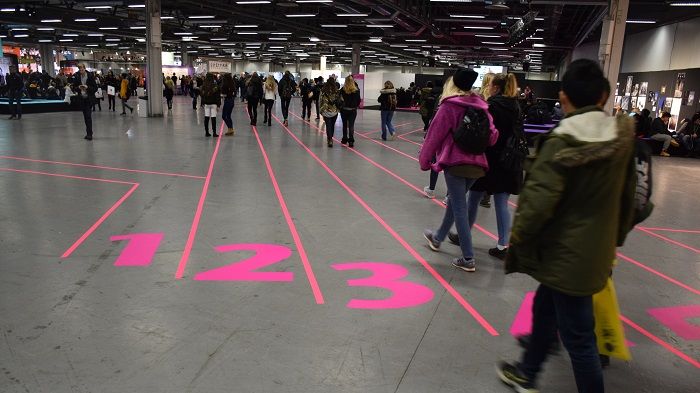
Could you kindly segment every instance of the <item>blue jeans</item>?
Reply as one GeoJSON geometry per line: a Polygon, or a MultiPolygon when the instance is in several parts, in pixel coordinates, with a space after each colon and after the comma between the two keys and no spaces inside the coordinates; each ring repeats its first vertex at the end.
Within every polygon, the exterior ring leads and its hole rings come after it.
{"type": "Polygon", "coordinates": [[[226,124],[227,128],[233,128],[232,118],[231,116],[235,103],[235,99],[236,98],[233,97],[229,98],[225,98],[224,103],[222,111],[222,118],[223,120],[226,124]]]}
{"type": "Polygon", "coordinates": [[[534,382],[547,356],[551,345],[557,338],[557,332],[570,356],[578,391],[582,393],[604,393],[604,387],[602,370],[599,358],[594,329],[595,324],[593,311],[592,296],[570,296],[540,284],[535,295],[533,306],[533,322],[531,340],[518,366],[521,372],[534,382]]]}
{"type": "Polygon", "coordinates": [[[460,177],[452,175],[446,170],[444,175],[449,197],[448,203],[442,223],[440,227],[435,234],[434,239],[439,242],[443,241],[447,235],[453,224],[455,224],[460,240],[460,246],[464,259],[472,259],[474,255],[468,216],[466,194],[470,187],[475,183],[477,179],[460,177]]]}
{"type": "Polygon", "coordinates": [[[392,136],[395,132],[394,126],[391,124],[394,113],[394,111],[385,110],[381,110],[381,129],[382,131],[381,136],[384,141],[387,137],[387,129],[392,136]]]}
{"type": "MultiPolygon", "coordinates": [[[[498,245],[505,247],[509,246],[509,239],[512,225],[511,216],[508,207],[508,201],[510,194],[506,193],[497,193],[493,195],[494,199],[494,205],[496,214],[498,234],[498,245]]],[[[485,192],[472,190],[469,193],[468,201],[469,223],[470,228],[472,228],[477,218],[479,204],[485,192]]]]}

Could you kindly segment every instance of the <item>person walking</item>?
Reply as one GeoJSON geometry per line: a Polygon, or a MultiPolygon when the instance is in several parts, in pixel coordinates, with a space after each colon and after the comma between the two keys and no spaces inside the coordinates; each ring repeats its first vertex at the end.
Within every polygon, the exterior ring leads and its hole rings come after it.
{"type": "MultiPolygon", "coordinates": [[[[468,202],[469,225],[472,229],[478,214],[478,208],[485,195],[493,195],[495,208],[498,233],[497,246],[488,250],[488,254],[502,260],[506,258],[511,226],[511,217],[508,207],[508,202],[510,195],[517,195],[522,188],[523,180],[522,164],[516,168],[506,167],[501,161],[502,154],[509,147],[508,142],[514,140],[524,140],[520,119],[520,111],[517,99],[517,80],[513,74],[496,74],[491,78],[491,85],[484,88],[489,90],[488,97],[489,112],[494,120],[494,125],[499,133],[498,139],[495,145],[487,148],[486,153],[489,169],[484,177],[478,179],[469,191],[468,202]]],[[[455,242],[456,236],[452,235],[450,239],[455,242]]]]}
{"type": "Polygon", "coordinates": [[[528,175],[521,193],[511,236],[511,243],[506,259],[506,273],[525,273],[539,282],[532,309],[532,333],[519,363],[500,362],[497,367],[498,378],[518,392],[536,392],[538,376],[547,357],[551,346],[559,337],[569,353],[578,392],[604,393],[603,375],[596,340],[592,296],[605,288],[616,256],[616,246],[622,245],[634,222],[637,174],[633,159],[635,141],[633,121],[627,116],[609,117],[602,108],[610,95],[610,85],[597,61],[581,59],[571,62],[562,78],[559,99],[566,116],[554,130],[539,140],[537,154],[528,170],[528,175]]]}
{"type": "Polygon", "coordinates": [[[201,90],[202,103],[204,104],[204,116],[205,136],[209,137],[213,135],[214,138],[219,137],[216,127],[216,120],[219,106],[221,105],[221,96],[220,91],[214,79],[214,75],[210,73],[207,73],[201,90]],[[209,124],[211,121],[212,134],[209,133],[209,124]]]}
{"type": "Polygon", "coordinates": [[[324,79],[321,75],[314,80],[314,88],[313,90],[314,94],[313,99],[315,104],[316,114],[316,120],[320,119],[319,115],[320,113],[320,100],[321,92],[323,88],[324,84],[324,79]]]}
{"type": "Polygon", "coordinates": [[[133,108],[128,105],[128,101],[131,95],[131,89],[129,84],[130,82],[127,74],[123,72],[120,88],[120,97],[122,105],[122,111],[121,115],[126,115],[125,109],[128,108],[130,111],[130,113],[133,113],[133,108]]]}
{"type": "Polygon", "coordinates": [[[427,131],[435,109],[435,105],[437,98],[433,94],[433,88],[434,86],[432,81],[428,81],[425,88],[420,89],[419,98],[419,113],[424,124],[423,130],[425,134],[427,131]]]}
{"type": "Polygon", "coordinates": [[[263,124],[268,124],[266,125],[271,126],[272,110],[277,97],[277,90],[278,86],[274,78],[269,74],[265,81],[264,88],[264,119],[263,124]]]}
{"type": "Polygon", "coordinates": [[[11,65],[9,68],[9,74],[6,78],[8,102],[11,110],[10,120],[15,119],[20,120],[22,116],[21,101],[24,90],[24,81],[16,65],[11,65]]]}
{"type": "Polygon", "coordinates": [[[348,144],[349,147],[354,147],[354,126],[357,115],[357,111],[361,101],[359,89],[356,83],[351,75],[348,75],[345,79],[344,85],[340,92],[343,103],[340,113],[343,127],[343,136],[340,144],[348,144]]]}
{"type": "Polygon", "coordinates": [[[73,84],[73,90],[77,92],[76,100],[83,114],[86,130],[86,135],[84,139],[89,140],[93,139],[92,117],[92,113],[95,100],[95,94],[97,90],[97,85],[92,73],[87,72],[85,64],[81,64],[78,66],[79,70],[73,77],[72,86],[73,84]]]}
{"type": "Polygon", "coordinates": [[[223,81],[221,89],[221,93],[224,97],[224,103],[222,111],[222,119],[225,123],[228,129],[228,131],[224,134],[227,136],[233,136],[235,132],[231,115],[234,108],[237,89],[238,89],[232,76],[232,75],[227,73],[223,77],[223,81]]]}
{"type": "Polygon", "coordinates": [[[335,128],[335,123],[338,116],[339,110],[342,106],[342,99],[334,79],[330,78],[327,83],[325,83],[320,93],[320,110],[325,123],[327,139],[327,146],[331,149],[333,146],[333,139],[335,128]]]}
{"type": "Polygon", "coordinates": [[[284,119],[284,125],[288,127],[288,118],[289,108],[291,101],[292,97],[296,91],[297,86],[290,72],[286,70],[283,76],[278,85],[279,95],[280,97],[282,114],[284,119]]]}
{"type": "Polygon", "coordinates": [[[247,82],[246,91],[246,96],[248,112],[249,116],[251,120],[251,125],[256,126],[257,124],[257,118],[259,101],[264,96],[262,81],[256,72],[254,72],[247,82]]]}
{"type": "Polygon", "coordinates": [[[168,110],[172,110],[173,98],[173,97],[175,93],[175,84],[172,79],[173,78],[167,78],[167,76],[164,80],[164,95],[167,104],[168,110]]]}
{"type": "Polygon", "coordinates": [[[311,105],[313,101],[313,87],[309,82],[307,78],[304,78],[300,85],[300,92],[302,103],[302,120],[306,119],[310,120],[311,112],[311,105]]]}
{"type": "Polygon", "coordinates": [[[381,137],[385,142],[387,139],[387,130],[392,140],[396,140],[395,131],[392,120],[397,103],[396,89],[391,81],[385,81],[383,90],[380,90],[380,95],[377,101],[380,103],[381,119],[381,137]]]}
{"type": "Polygon", "coordinates": [[[455,142],[451,134],[460,127],[467,109],[483,111],[488,119],[490,131],[488,145],[493,145],[498,137],[498,132],[493,124],[493,120],[487,110],[489,105],[478,96],[470,91],[478,76],[475,70],[461,68],[449,79],[445,85],[439,108],[429,127],[426,139],[419,155],[420,168],[424,171],[432,169],[437,172],[443,171],[449,195],[449,199],[441,226],[436,231],[428,229],[424,230],[424,236],[433,251],[439,251],[440,246],[448,234],[451,227],[455,223],[459,237],[462,256],[453,260],[451,265],[468,272],[475,272],[476,266],[468,218],[466,193],[478,178],[483,177],[488,168],[488,163],[485,154],[474,154],[463,151],[455,142]]]}
{"type": "Polygon", "coordinates": [[[93,101],[93,105],[92,109],[93,113],[95,111],[95,107],[96,105],[101,113],[101,100],[102,102],[104,96],[103,89],[103,81],[101,76],[95,73],[92,73],[93,76],[97,87],[95,94],[94,93],[95,98],[93,101]]]}
{"type": "Polygon", "coordinates": [[[105,88],[107,92],[108,104],[108,110],[115,111],[116,109],[116,102],[115,97],[119,88],[119,83],[118,79],[114,75],[113,70],[110,70],[105,78],[105,83],[106,87],[105,88]],[[112,87],[112,95],[109,94],[110,90],[109,87],[112,87]]]}

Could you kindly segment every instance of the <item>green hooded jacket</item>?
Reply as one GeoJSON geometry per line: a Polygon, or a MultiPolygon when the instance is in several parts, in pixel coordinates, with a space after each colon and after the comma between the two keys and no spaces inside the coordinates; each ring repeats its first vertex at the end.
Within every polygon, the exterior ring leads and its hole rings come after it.
{"type": "Polygon", "coordinates": [[[549,134],[540,141],[536,154],[531,160],[515,217],[506,265],[506,273],[521,272],[529,275],[546,286],[572,296],[587,296],[597,293],[605,287],[615,256],[616,247],[622,244],[632,225],[636,177],[632,155],[634,151],[634,127],[629,117],[610,117],[597,108],[589,107],[570,114],[549,134]]]}

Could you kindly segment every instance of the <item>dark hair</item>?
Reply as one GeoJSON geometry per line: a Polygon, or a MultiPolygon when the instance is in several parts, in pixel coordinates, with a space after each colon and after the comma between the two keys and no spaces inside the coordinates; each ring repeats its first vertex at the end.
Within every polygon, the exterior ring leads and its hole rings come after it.
{"type": "Polygon", "coordinates": [[[666,117],[670,118],[672,115],[668,112],[662,112],[661,117],[662,118],[668,118],[666,117]]]}
{"type": "Polygon", "coordinates": [[[429,88],[433,88],[434,86],[434,85],[432,81],[428,81],[426,84],[426,87],[429,88]]]}
{"type": "Polygon", "coordinates": [[[223,79],[222,87],[223,87],[229,91],[233,91],[235,87],[234,82],[232,75],[227,73],[228,74],[224,74],[223,79]]]}
{"type": "Polygon", "coordinates": [[[203,95],[213,95],[215,91],[215,86],[214,75],[210,73],[207,73],[202,88],[203,95]]]}
{"type": "Polygon", "coordinates": [[[576,108],[580,108],[598,104],[604,96],[609,94],[610,89],[610,85],[597,62],[589,59],[579,59],[570,64],[562,79],[562,90],[567,96],[569,100],[576,108]]]}
{"type": "Polygon", "coordinates": [[[650,115],[650,111],[647,109],[643,109],[641,112],[642,117],[649,117],[650,115]]]}

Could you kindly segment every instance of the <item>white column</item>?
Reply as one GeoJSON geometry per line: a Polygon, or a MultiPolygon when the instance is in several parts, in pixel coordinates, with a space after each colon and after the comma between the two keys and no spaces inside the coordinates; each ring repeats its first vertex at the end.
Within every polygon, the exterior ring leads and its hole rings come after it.
{"type": "Polygon", "coordinates": [[[295,60],[295,70],[296,74],[300,74],[301,72],[300,58],[299,60],[298,56],[295,60]]]}
{"type": "Polygon", "coordinates": [[[188,52],[186,51],[188,50],[186,42],[182,42],[180,47],[182,66],[189,67],[191,67],[190,57],[188,52]]]}
{"type": "Polygon", "coordinates": [[[146,18],[147,28],[146,32],[147,54],[147,78],[148,112],[149,117],[159,117],[163,115],[162,47],[161,30],[161,0],[146,0],[146,18]]]}
{"type": "Polygon", "coordinates": [[[352,49],[352,59],[351,70],[352,74],[360,74],[361,51],[361,45],[356,43],[357,44],[353,44],[352,49]]]}
{"type": "Polygon", "coordinates": [[[611,95],[605,106],[606,113],[612,113],[614,102],[614,87],[618,79],[624,42],[625,29],[629,5],[629,0],[612,0],[606,17],[603,22],[599,53],[599,59],[604,73],[608,79],[611,85],[611,95]]]}
{"type": "Polygon", "coordinates": [[[47,44],[40,44],[39,49],[41,58],[41,62],[42,70],[46,70],[50,76],[55,77],[54,62],[53,47],[47,44]]]}
{"type": "Polygon", "coordinates": [[[326,62],[327,60],[326,56],[321,56],[320,59],[320,71],[322,71],[322,72],[326,70],[326,62]]]}

